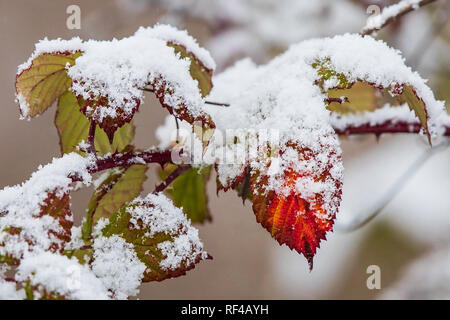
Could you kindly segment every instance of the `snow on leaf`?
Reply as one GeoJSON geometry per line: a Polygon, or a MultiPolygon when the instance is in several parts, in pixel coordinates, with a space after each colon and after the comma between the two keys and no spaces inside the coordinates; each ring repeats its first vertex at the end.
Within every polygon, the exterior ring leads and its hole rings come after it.
{"type": "Polygon", "coordinates": [[[107,289],[112,292],[112,298],[122,300],[139,293],[139,287],[141,283],[146,266],[139,259],[134,249],[133,244],[127,242],[122,237],[115,235],[108,237],[99,236],[95,238],[93,246],[94,250],[93,255],[93,260],[91,264],[93,273],[99,278],[107,289]]]}
{"type": "Polygon", "coordinates": [[[104,300],[110,298],[110,294],[100,279],[98,279],[88,266],[79,264],[76,258],[70,259],[63,255],[56,254],[49,252],[40,252],[35,254],[27,254],[22,261],[15,276],[15,280],[24,287],[27,294],[27,299],[41,300],[53,300],[57,299],[104,300]]]}
{"type": "MultiPolygon", "coordinates": [[[[203,168],[191,168],[175,179],[165,191],[170,195],[176,207],[182,208],[182,209],[187,218],[194,223],[201,223],[212,220],[208,207],[208,201],[206,191],[206,184],[210,177],[211,167],[205,167],[203,168]]],[[[163,180],[178,167],[172,164],[167,164],[159,174],[161,179],[163,180]]]]}
{"type": "Polygon", "coordinates": [[[405,63],[404,59],[399,52],[387,46],[384,42],[375,40],[371,37],[346,34],[346,35],[323,40],[319,39],[308,41],[298,45],[306,50],[315,49],[319,53],[314,56],[315,61],[311,65],[316,69],[317,75],[316,83],[328,94],[326,98],[346,97],[348,101],[340,105],[334,102],[328,106],[330,110],[342,113],[347,113],[363,111],[371,111],[383,107],[387,103],[395,104],[406,102],[415,113],[423,127],[425,133],[430,141],[431,137],[439,133],[438,123],[444,112],[444,105],[442,101],[437,101],[425,80],[421,78],[417,72],[413,72],[405,63]],[[392,103],[386,93],[390,93],[398,102],[392,103]],[[364,83],[364,87],[357,87],[353,87],[358,83],[364,83]]]}
{"type": "Polygon", "coordinates": [[[19,102],[21,115],[26,118],[33,117],[42,113],[71,86],[72,80],[67,74],[67,67],[74,65],[75,61],[82,53],[76,52],[63,51],[65,52],[48,53],[44,53],[34,58],[28,68],[24,69],[20,69],[16,77],[16,95],[19,102]]]}
{"type": "Polygon", "coordinates": [[[160,193],[156,195],[150,194],[143,198],[137,198],[128,205],[121,208],[110,220],[109,224],[102,229],[103,237],[121,236],[127,243],[132,244],[138,257],[146,266],[143,282],[158,281],[183,275],[189,270],[195,267],[195,264],[210,257],[203,249],[203,245],[198,236],[198,230],[193,227],[179,208],[175,207],[170,200],[160,193]]]}
{"type": "Polygon", "coordinates": [[[203,97],[207,96],[210,92],[213,86],[212,81],[212,76],[213,70],[206,68],[200,60],[191,52],[187,51],[186,47],[182,45],[171,42],[168,42],[167,46],[174,48],[175,53],[180,55],[180,58],[183,59],[187,58],[191,61],[189,70],[192,78],[198,81],[198,86],[202,96],[203,97]]]}
{"type": "MultiPolygon", "coordinates": [[[[80,111],[80,107],[74,94],[70,91],[66,91],[60,98],[58,102],[57,111],[55,118],[55,124],[57,128],[60,140],[61,153],[80,152],[77,148],[82,141],[87,141],[89,129],[89,121],[84,114],[80,111]]],[[[95,135],[95,146],[98,154],[103,155],[108,153],[121,152],[130,144],[134,137],[135,128],[132,122],[127,123],[115,132],[112,144],[111,145],[105,132],[97,125],[95,135]]]]}
{"type": "MultiPolygon", "coordinates": [[[[323,171],[315,172],[312,176],[308,173],[294,168],[285,168],[283,174],[282,189],[289,190],[288,192],[282,192],[275,190],[271,190],[267,188],[271,180],[270,176],[254,169],[249,180],[254,212],[257,220],[281,245],[286,244],[290,249],[294,249],[305,256],[312,270],[313,264],[313,258],[320,245],[320,241],[326,239],[326,233],[332,230],[336,212],[341,199],[342,188],[340,179],[336,179],[330,172],[333,168],[331,163],[328,168],[323,171]],[[326,185],[331,184],[331,188],[326,185]]],[[[300,150],[294,145],[290,147],[297,151],[298,157],[309,162],[318,161],[310,150],[300,150]]]]}
{"type": "Polygon", "coordinates": [[[0,191],[0,256],[21,260],[25,253],[40,250],[55,252],[62,252],[66,242],[70,241],[72,222],[72,218],[69,205],[69,194],[73,187],[71,176],[75,176],[86,183],[90,183],[91,176],[87,171],[89,160],[74,153],[70,153],[59,159],[55,159],[52,163],[42,167],[32,175],[30,179],[22,184],[12,187],[7,187],[0,191]]]}
{"type": "Polygon", "coordinates": [[[186,33],[169,26],[158,25],[153,28],[139,29],[133,36],[119,40],[105,41],[81,41],[78,37],[68,41],[60,40],[44,40],[38,43],[32,60],[19,67],[17,86],[17,95],[23,114],[31,116],[44,111],[47,107],[70,87],[76,96],[82,112],[104,130],[111,141],[116,130],[132,120],[142,101],[144,87],[151,86],[164,107],[181,118],[191,122],[200,121],[204,127],[215,127],[209,116],[204,110],[204,96],[210,91],[212,84],[210,80],[215,65],[208,52],[199,46],[195,40],[186,33]],[[40,61],[51,57],[60,59],[48,66],[48,61],[40,61]],[[36,84],[39,89],[29,92],[36,84]],[[43,65],[36,71],[38,62],[43,65]],[[30,71],[39,73],[29,75],[30,71]],[[77,52],[71,55],[75,47],[77,52]],[[46,77],[46,81],[40,81],[46,77]]]}

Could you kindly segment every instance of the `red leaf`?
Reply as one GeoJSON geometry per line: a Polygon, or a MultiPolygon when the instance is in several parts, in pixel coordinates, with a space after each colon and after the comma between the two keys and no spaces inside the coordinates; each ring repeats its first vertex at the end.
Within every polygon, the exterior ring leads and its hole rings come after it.
{"type": "MultiPolygon", "coordinates": [[[[294,188],[298,180],[308,178],[305,174],[289,169],[284,171],[284,187],[288,187],[291,191],[287,194],[267,189],[268,181],[268,176],[254,170],[251,175],[250,186],[253,204],[252,208],[256,216],[257,221],[282,245],[284,244],[304,255],[308,262],[311,270],[313,266],[313,258],[320,246],[321,240],[326,240],[326,233],[332,230],[337,209],[341,199],[341,180],[333,178],[328,167],[328,170],[318,173],[313,178],[315,182],[333,181],[334,185],[334,192],[329,200],[331,203],[327,206],[321,193],[317,193],[307,199],[294,188]],[[334,212],[327,212],[327,209],[334,212]]],[[[310,161],[316,160],[303,149],[299,154],[310,161]]]]}
{"type": "Polygon", "coordinates": [[[70,208],[70,196],[68,192],[59,197],[56,192],[52,192],[54,193],[49,193],[47,198],[44,202],[44,205],[41,206],[41,210],[39,214],[39,218],[47,214],[57,220],[59,225],[62,228],[59,230],[48,230],[49,234],[52,234],[61,241],[59,241],[52,243],[50,249],[53,251],[59,251],[61,254],[64,250],[64,246],[65,242],[70,242],[71,238],[71,230],[73,223],[72,214],[70,208]]]}

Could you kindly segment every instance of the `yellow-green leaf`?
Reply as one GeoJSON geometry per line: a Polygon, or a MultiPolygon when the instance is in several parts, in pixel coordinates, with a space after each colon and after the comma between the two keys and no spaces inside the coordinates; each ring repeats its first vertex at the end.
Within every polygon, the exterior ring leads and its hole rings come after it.
{"type": "Polygon", "coordinates": [[[16,93],[20,98],[22,115],[28,117],[33,117],[44,112],[50,106],[70,87],[72,82],[71,78],[67,75],[66,66],[71,66],[75,64],[75,59],[81,55],[80,51],[73,53],[48,53],[37,56],[32,62],[31,66],[20,73],[16,78],[16,93]],[[24,109],[24,103],[28,106],[24,109]]]}
{"type": "Polygon", "coordinates": [[[201,93],[204,98],[207,94],[208,95],[212,88],[212,75],[213,71],[205,67],[201,61],[192,53],[186,50],[186,48],[182,45],[176,44],[170,41],[167,45],[170,47],[174,48],[175,53],[179,54],[181,59],[187,58],[191,61],[190,68],[190,74],[192,78],[198,81],[198,86],[201,93]]]}
{"type": "Polygon", "coordinates": [[[407,85],[403,85],[401,94],[399,98],[402,102],[406,102],[411,110],[413,110],[416,115],[420,121],[422,126],[424,129],[430,143],[431,143],[430,139],[431,139],[427,121],[428,119],[426,107],[424,101],[418,97],[415,91],[411,86],[407,85]]]}
{"type": "MultiPolygon", "coordinates": [[[[55,120],[55,124],[57,128],[60,139],[60,144],[62,153],[78,152],[76,148],[82,140],[87,141],[90,122],[81,111],[76,97],[72,92],[68,90],[59,99],[55,120]]],[[[129,122],[115,132],[112,146],[105,132],[97,125],[95,136],[95,145],[97,152],[101,155],[109,153],[122,152],[126,146],[130,144],[134,137],[135,128],[132,122],[129,122]]]]}
{"type": "Polygon", "coordinates": [[[377,89],[371,85],[365,82],[359,81],[353,84],[350,88],[338,89],[331,89],[327,91],[328,98],[339,98],[346,97],[342,103],[336,102],[332,102],[326,107],[331,111],[343,114],[350,113],[370,111],[374,111],[378,107],[377,102],[377,89]]]}

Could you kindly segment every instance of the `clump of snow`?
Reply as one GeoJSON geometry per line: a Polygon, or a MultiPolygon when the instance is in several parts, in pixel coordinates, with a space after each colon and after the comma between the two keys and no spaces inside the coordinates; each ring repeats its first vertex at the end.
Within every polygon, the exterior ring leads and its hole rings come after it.
{"type": "Polygon", "coordinates": [[[62,158],[55,158],[52,163],[45,166],[40,166],[37,171],[33,173],[30,179],[22,184],[11,187],[6,187],[0,191],[0,232],[0,244],[0,255],[8,255],[20,259],[25,252],[32,250],[36,247],[47,251],[52,244],[63,242],[53,234],[60,232],[62,228],[57,220],[49,215],[39,217],[42,206],[49,195],[54,193],[56,197],[61,198],[72,190],[72,177],[77,177],[87,185],[92,181],[87,169],[91,159],[82,157],[75,153],[65,154],[62,158]],[[21,232],[4,232],[12,228],[21,232]]]}
{"type": "MultiPolygon", "coordinates": [[[[399,52],[368,36],[364,37],[352,33],[330,38],[308,40],[292,46],[289,50],[265,65],[257,66],[250,60],[242,60],[214,78],[215,87],[208,99],[228,102],[231,106],[227,108],[206,107],[216,125],[217,131],[236,130],[252,130],[258,132],[257,150],[270,142],[267,138],[261,138],[260,132],[268,129],[278,131],[280,156],[277,162],[278,169],[269,174],[266,188],[284,194],[291,192],[292,186],[283,183],[286,179],[284,172],[289,169],[300,173],[296,187],[296,192],[309,199],[314,193],[320,194],[328,205],[327,211],[336,213],[339,202],[336,197],[338,185],[342,180],[341,152],[338,140],[331,125],[335,121],[340,124],[335,116],[332,120],[324,102],[327,97],[317,84],[321,79],[317,72],[312,66],[315,62],[326,61],[330,69],[345,76],[349,83],[363,81],[370,83],[377,87],[394,88],[404,85],[412,86],[417,94],[424,102],[427,108],[429,129],[432,133],[436,134],[445,114],[443,102],[436,100],[425,80],[406,66],[399,52]],[[317,178],[324,172],[329,172],[325,181],[317,178]]],[[[216,152],[218,167],[219,181],[224,185],[241,175],[245,166],[241,164],[224,160],[221,153],[216,152]]],[[[371,121],[380,121],[389,116],[399,116],[403,119],[412,120],[412,113],[401,108],[394,111],[385,108],[369,116],[371,121]]],[[[238,153],[248,147],[238,139],[225,139],[223,150],[238,153]]],[[[253,170],[260,170],[269,163],[272,167],[273,159],[269,158],[266,162],[254,161],[250,155],[248,163],[253,170]]],[[[358,115],[341,121],[362,121],[358,115]]],[[[334,86],[332,80],[328,86],[334,86]]]]}
{"type": "Polygon", "coordinates": [[[131,216],[130,223],[133,228],[147,230],[146,236],[151,237],[158,233],[163,233],[172,236],[172,240],[157,244],[165,258],[160,262],[160,266],[166,270],[176,270],[183,262],[188,266],[192,264],[200,258],[205,259],[209,256],[203,249],[203,244],[199,238],[197,229],[191,226],[190,222],[183,213],[181,208],[175,207],[172,201],[161,193],[157,194],[149,194],[144,198],[136,198],[127,210],[131,216]]]}
{"type": "Polygon", "coordinates": [[[96,300],[103,300],[109,298],[109,294],[102,281],[95,276],[88,266],[79,264],[76,258],[69,259],[68,257],[50,252],[43,252],[36,254],[26,254],[18,267],[15,279],[17,281],[30,281],[32,286],[37,286],[39,291],[44,290],[48,293],[56,293],[63,296],[67,299],[96,300]]]}
{"type": "Polygon", "coordinates": [[[160,39],[166,42],[172,42],[184,46],[187,50],[195,55],[202,63],[207,69],[213,70],[217,67],[209,52],[205,49],[199,46],[196,40],[192,37],[184,30],[179,30],[169,25],[158,24],[151,28],[140,27],[135,35],[139,37],[144,37],[160,39]]]}
{"type": "MultiPolygon", "coordinates": [[[[172,41],[185,46],[188,51],[193,53],[207,68],[214,69],[215,65],[209,53],[198,45],[196,41],[185,32],[166,25],[158,25],[152,28],[141,28],[132,36],[120,40],[102,41],[89,40],[84,42],[77,38],[70,40],[49,40],[45,39],[36,44],[36,49],[27,62],[19,67],[18,73],[31,66],[32,60],[43,53],[82,51],[82,55],[77,58],[74,66],[67,66],[68,74],[73,81],[71,91],[89,101],[104,97],[95,108],[88,106],[86,111],[90,117],[100,123],[106,118],[114,118],[129,119],[134,113],[143,97],[143,88],[149,85],[165,85],[165,103],[175,109],[186,108],[193,117],[199,117],[204,115],[203,110],[204,101],[199,90],[197,81],[189,75],[190,62],[188,58],[182,59],[175,53],[173,48],[167,46],[167,41],[172,41]]],[[[18,94],[17,98],[21,106],[22,114],[27,115],[27,105],[22,97],[18,94]]]]}
{"type": "Polygon", "coordinates": [[[129,296],[137,295],[140,292],[138,288],[141,282],[146,266],[138,258],[132,244],[128,243],[122,238],[116,235],[109,237],[100,236],[95,239],[93,247],[94,251],[92,266],[92,270],[96,276],[100,279],[105,287],[112,291],[115,299],[125,299],[129,296]]]}
{"type": "MultiPolygon", "coordinates": [[[[306,192],[305,183],[321,194],[325,203],[325,209],[331,217],[337,211],[339,202],[337,198],[338,190],[335,182],[342,180],[343,171],[339,141],[330,123],[330,116],[324,105],[324,95],[319,87],[313,84],[318,75],[311,66],[313,60],[309,60],[300,48],[293,47],[290,51],[276,58],[267,65],[257,66],[250,60],[243,60],[214,78],[215,86],[210,98],[216,101],[227,101],[231,106],[227,108],[207,108],[218,129],[225,133],[227,130],[244,131],[244,137],[236,139],[225,139],[224,152],[219,153],[218,177],[222,185],[228,185],[232,180],[241,175],[247,163],[251,169],[263,172],[268,166],[266,190],[274,190],[279,194],[287,195],[294,191],[309,201],[314,202],[314,193],[306,192]],[[250,149],[248,163],[231,162],[221,157],[230,153],[240,154],[250,149]],[[300,173],[293,185],[285,182],[289,180],[287,176],[292,171],[300,173]],[[261,150],[265,150],[268,143],[271,147],[272,155],[267,158],[261,150]],[[319,176],[328,171],[325,181],[319,181],[319,176]]],[[[308,54],[318,54],[314,51],[308,54]]]]}
{"type": "Polygon", "coordinates": [[[83,47],[83,41],[79,37],[75,37],[70,40],[65,40],[58,38],[59,39],[48,40],[48,38],[44,38],[35,44],[35,50],[26,62],[18,66],[17,75],[26,69],[30,68],[33,60],[37,57],[42,54],[49,53],[55,53],[72,52],[81,51],[83,47]]]}

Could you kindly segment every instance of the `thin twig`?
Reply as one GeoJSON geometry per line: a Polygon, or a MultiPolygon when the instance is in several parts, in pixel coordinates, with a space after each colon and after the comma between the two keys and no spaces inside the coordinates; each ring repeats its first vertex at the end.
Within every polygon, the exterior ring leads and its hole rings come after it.
{"type": "Polygon", "coordinates": [[[91,121],[90,124],[88,138],[88,142],[89,146],[87,151],[92,154],[96,155],[95,142],[95,137],[96,123],[93,121],[91,121]]]}
{"type": "Polygon", "coordinates": [[[180,143],[179,142],[179,128],[180,130],[179,125],[178,118],[174,116],[176,127],[176,144],[180,143]]]}
{"type": "MultiPolygon", "coordinates": [[[[415,10],[419,7],[421,7],[436,1],[437,0],[422,0],[415,4],[411,4],[399,10],[397,14],[388,18],[384,21],[378,26],[371,27],[367,27],[367,25],[361,30],[360,34],[363,35],[371,35],[371,34],[380,30],[397,19],[415,10]]],[[[398,3],[384,8],[380,15],[381,15],[387,10],[393,6],[397,6],[400,2],[398,3]]],[[[371,16],[368,21],[372,18],[371,16]]]]}
{"type": "MultiPolygon", "coordinates": [[[[210,101],[205,101],[206,104],[221,106],[225,107],[229,107],[230,105],[231,104],[225,103],[216,102],[210,101]]],[[[154,93],[154,90],[149,88],[142,88],[141,90],[148,92],[150,92],[154,93]]]]}
{"type": "Polygon", "coordinates": [[[163,181],[158,185],[156,186],[154,191],[152,193],[156,194],[165,190],[167,186],[175,180],[175,179],[181,175],[191,167],[190,165],[180,165],[163,181]]]}

